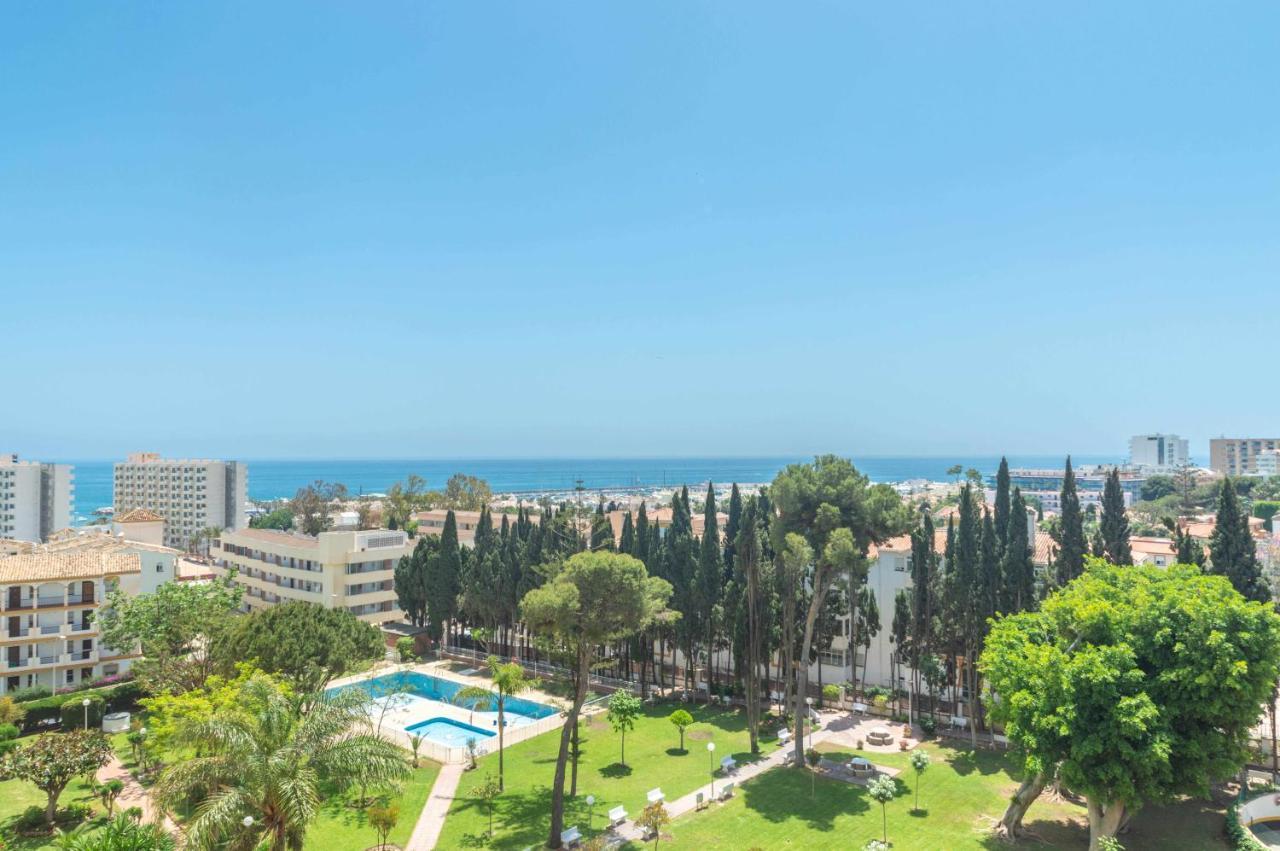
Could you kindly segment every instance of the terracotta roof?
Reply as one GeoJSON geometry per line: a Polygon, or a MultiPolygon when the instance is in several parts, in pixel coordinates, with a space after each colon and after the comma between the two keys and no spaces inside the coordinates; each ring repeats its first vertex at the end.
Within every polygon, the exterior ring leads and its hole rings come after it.
{"type": "Polygon", "coordinates": [[[1154,555],[1165,555],[1176,556],[1177,552],[1174,542],[1169,538],[1147,537],[1134,536],[1130,540],[1131,551],[1136,554],[1140,553],[1154,555]]]}
{"type": "Polygon", "coordinates": [[[164,518],[156,513],[144,508],[137,508],[127,512],[122,516],[113,517],[113,522],[118,523],[145,522],[163,522],[164,518]]]}
{"type": "Polygon", "coordinates": [[[0,583],[59,581],[79,579],[92,579],[141,572],[141,564],[138,555],[114,552],[71,552],[67,553],[31,553],[0,558],[0,583]]]}

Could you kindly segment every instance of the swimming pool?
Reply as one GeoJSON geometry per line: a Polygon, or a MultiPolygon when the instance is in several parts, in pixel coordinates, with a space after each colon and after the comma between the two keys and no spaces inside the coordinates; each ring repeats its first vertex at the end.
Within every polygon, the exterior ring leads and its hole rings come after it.
{"type": "MultiPolygon", "coordinates": [[[[476,739],[480,751],[488,750],[485,746],[497,733],[496,695],[485,707],[481,698],[460,701],[456,696],[467,684],[414,671],[400,671],[336,687],[331,692],[360,689],[374,698],[374,714],[378,715],[380,724],[398,726],[405,731],[448,748],[464,747],[468,739],[476,739]]],[[[559,713],[554,707],[524,698],[511,696],[504,700],[504,726],[509,729],[521,727],[559,713]]]]}
{"type": "Polygon", "coordinates": [[[469,739],[478,743],[495,736],[494,732],[443,717],[437,717],[405,727],[406,732],[452,747],[465,747],[469,739]]]}

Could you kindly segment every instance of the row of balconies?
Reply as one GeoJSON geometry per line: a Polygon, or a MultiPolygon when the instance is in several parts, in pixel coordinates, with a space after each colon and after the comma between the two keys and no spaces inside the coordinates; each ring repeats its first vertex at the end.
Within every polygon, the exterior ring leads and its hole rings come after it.
{"type": "Polygon", "coordinates": [[[16,629],[6,628],[0,631],[0,640],[13,640],[26,638],[30,639],[51,636],[74,636],[95,632],[95,627],[92,623],[82,623],[41,625],[22,627],[16,629]]]}
{"type": "Polygon", "coordinates": [[[96,663],[102,659],[125,655],[124,653],[106,652],[100,653],[96,650],[83,650],[60,654],[33,656],[18,659],[8,658],[4,659],[4,669],[11,671],[44,666],[87,663],[96,663]]]}
{"type": "Polygon", "coordinates": [[[0,609],[7,612],[84,605],[95,605],[96,601],[95,595],[72,594],[68,595],[54,595],[30,597],[21,597],[16,603],[6,594],[0,596],[0,609]]]}

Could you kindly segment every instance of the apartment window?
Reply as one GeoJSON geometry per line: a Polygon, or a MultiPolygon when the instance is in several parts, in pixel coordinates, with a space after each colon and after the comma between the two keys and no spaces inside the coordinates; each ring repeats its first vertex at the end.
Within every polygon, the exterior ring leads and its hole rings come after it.
{"type": "Polygon", "coordinates": [[[847,655],[845,651],[841,650],[829,650],[818,652],[820,664],[843,668],[847,663],[847,655]]]}

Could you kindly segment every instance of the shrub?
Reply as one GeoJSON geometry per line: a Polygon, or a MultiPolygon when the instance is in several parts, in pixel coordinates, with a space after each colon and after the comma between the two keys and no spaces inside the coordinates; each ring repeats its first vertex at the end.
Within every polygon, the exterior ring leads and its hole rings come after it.
{"type": "Polygon", "coordinates": [[[826,684],[822,690],[822,696],[824,701],[834,703],[839,701],[841,693],[840,688],[833,684],[826,684]]]}
{"type": "Polygon", "coordinates": [[[16,703],[23,703],[49,697],[52,695],[52,690],[45,686],[40,685],[16,689],[8,694],[16,703]]]}
{"type": "Polygon", "coordinates": [[[68,730],[80,729],[86,726],[90,729],[100,728],[105,710],[105,701],[101,694],[85,692],[83,696],[76,696],[65,700],[62,704],[60,710],[61,722],[63,729],[68,730]],[[87,712],[84,703],[87,699],[88,703],[87,712]]]}
{"type": "Polygon", "coordinates": [[[931,738],[937,733],[937,721],[932,715],[927,715],[920,718],[918,723],[924,735],[931,738]]]}
{"type": "Polygon", "coordinates": [[[21,830],[28,831],[38,829],[42,829],[46,827],[45,814],[44,809],[38,805],[30,805],[22,812],[17,821],[17,827],[21,830]]]}
{"type": "Polygon", "coordinates": [[[1228,808],[1226,815],[1225,832],[1233,851],[1265,851],[1266,847],[1255,838],[1251,832],[1240,823],[1237,803],[1228,808]]]}
{"type": "MultiPolygon", "coordinates": [[[[83,690],[74,698],[69,698],[65,695],[51,695],[24,704],[27,714],[23,724],[23,730],[29,733],[39,730],[41,721],[62,718],[62,704],[72,700],[82,700],[87,696],[91,698],[96,694],[105,700],[109,711],[130,710],[136,708],[137,702],[143,694],[137,682],[128,681],[99,690],[83,690]]],[[[83,725],[83,708],[78,720],[70,729],[77,729],[83,725]]]]}
{"type": "Polygon", "coordinates": [[[408,636],[400,637],[396,642],[395,647],[401,663],[405,663],[418,661],[418,655],[415,648],[415,639],[408,636]]]}
{"type": "Polygon", "coordinates": [[[17,726],[13,724],[5,723],[0,725],[0,756],[11,750],[16,746],[15,741],[19,735],[19,730],[17,726]]]}

